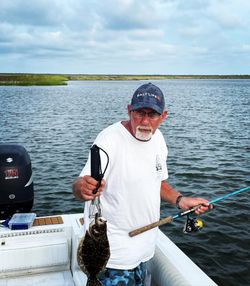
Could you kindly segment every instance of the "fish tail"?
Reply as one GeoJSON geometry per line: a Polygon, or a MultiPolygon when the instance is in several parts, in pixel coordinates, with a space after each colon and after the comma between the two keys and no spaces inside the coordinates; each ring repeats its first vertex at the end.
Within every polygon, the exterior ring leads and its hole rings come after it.
{"type": "Polygon", "coordinates": [[[86,286],[102,286],[103,285],[96,277],[94,278],[88,278],[88,280],[86,286]]]}

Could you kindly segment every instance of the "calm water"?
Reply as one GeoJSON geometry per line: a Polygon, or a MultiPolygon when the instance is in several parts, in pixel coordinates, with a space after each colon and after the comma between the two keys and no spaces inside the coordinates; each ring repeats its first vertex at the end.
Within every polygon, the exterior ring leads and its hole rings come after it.
{"type": "MultiPolygon", "coordinates": [[[[79,173],[86,160],[91,145],[98,132],[108,125],[116,121],[127,118],[126,107],[134,90],[144,82],[132,81],[125,82],[117,81],[107,81],[87,82],[69,82],[68,86],[58,87],[0,87],[0,143],[15,143],[23,145],[29,153],[32,161],[35,187],[35,201],[33,210],[39,215],[81,212],[84,206],[74,199],[71,192],[72,181],[79,173]]],[[[202,196],[210,200],[246,186],[250,185],[250,139],[250,80],[166,80],[154,82],[164,91],[169,112],[168,118],[161,127],[169,148],[168,166],[170,175],[169,182],[179,191],[185,195],[202,196]]],[[[160,228],[219,285],[250,285],[249,220],[249,191],[217,204],[214,210],[202,216],[205,226],[201,232],[189,235],[183,234],[182,230],[185,219],[180,219],[171,225],[166,225],[160,228]]],[[[161,217],[177,214],[176,208],[163,203],[161,217]]]]}

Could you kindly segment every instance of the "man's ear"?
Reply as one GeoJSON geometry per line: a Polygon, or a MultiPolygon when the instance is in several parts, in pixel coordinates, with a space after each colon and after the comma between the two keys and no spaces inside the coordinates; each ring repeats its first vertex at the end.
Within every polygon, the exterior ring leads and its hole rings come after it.
{"type": "Polygon", "coordinates": [[[162,121],[163,121],[167,118],[167,114],[168,114],[167,110],[164,110],[161,116],[162,117],[162,121]]]}
{"type": "Polygon", "coordinates": [[[131,108],[131,104],[128,104],[127,107],[128,114],[130,117],[131,110],[132,112],[131,108]]]}

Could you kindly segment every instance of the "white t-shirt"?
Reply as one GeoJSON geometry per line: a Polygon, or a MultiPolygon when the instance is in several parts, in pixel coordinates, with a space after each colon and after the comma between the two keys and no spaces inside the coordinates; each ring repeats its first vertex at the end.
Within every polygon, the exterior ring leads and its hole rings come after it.
{"type": "MultiPolygon", "coordinates": [[[[120,121],[103,130],[97,137],[94,143],[106,151],[109,157],[109,164],[104,177],[106,181],[106,186],[100,198],[103,211],[102,215],[107,221],[111,256],[106,267],[118,269],[131,269],[148,260],[153,257],[154,253],[157,233],[157,228],[145,232],[139,235],[133,237],[129,237],[128,233],[133,230],[159,220],[160,216],[160,190],[161,182],[169,177],[166,164],[167,154],[167,149],[163,135],[158,129],[149,141],[145,142],[140,141],[133,137],[120,121]]],[[[89,159],[79,176],[90,175],[90,161],[89,159]]],[[[87,228],[88,226],[88,214],[90,202],[85,203],[84,217],[87,228]]],[[[100,150],[103,171],[106,164],[106,157],[100,150]]]]}

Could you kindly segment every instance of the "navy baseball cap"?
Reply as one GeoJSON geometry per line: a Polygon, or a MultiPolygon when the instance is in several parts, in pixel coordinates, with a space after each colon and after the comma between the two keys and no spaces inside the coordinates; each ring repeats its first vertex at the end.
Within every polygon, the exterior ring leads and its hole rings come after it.
{"type": "Polygon", "coordinates": [[[144,108],[149,108],[154,110],[160,114],[162,114],[164,110],[165,106],[165,102],[163,93],[162,92],[158,87],[151,83],[147,83],[142,85],[134,92],[131,103],[131,109],[132,111],[144,108]]]}

